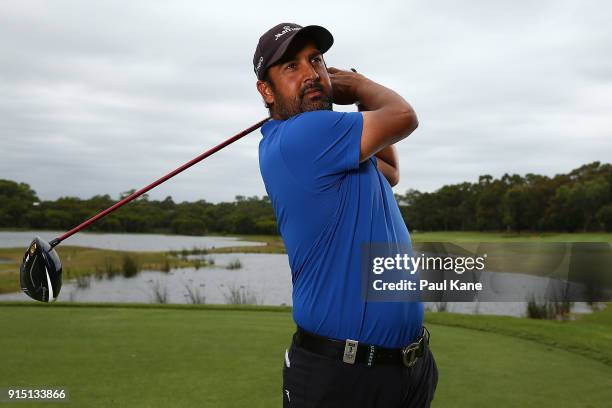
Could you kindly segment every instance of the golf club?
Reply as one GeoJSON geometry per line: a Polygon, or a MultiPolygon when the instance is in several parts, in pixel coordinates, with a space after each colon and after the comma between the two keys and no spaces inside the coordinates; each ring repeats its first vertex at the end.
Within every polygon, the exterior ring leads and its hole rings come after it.
{"type": "Polygon", "coordinates": [[[21,288],[29,297],[42,302],[51,302],[56,300],[60,292],[62,284],[62,266],[58,255],[54,248],[65,239],[133,200],[162,183],[234,142],[261,127],[270,118],[266,118],[203,153],[147,186],[126,197],[105,210],[92,217],[69,231],[47,243],[39,237],[35,237],[25,252],[20,269],[20,280],[21,288]]]}

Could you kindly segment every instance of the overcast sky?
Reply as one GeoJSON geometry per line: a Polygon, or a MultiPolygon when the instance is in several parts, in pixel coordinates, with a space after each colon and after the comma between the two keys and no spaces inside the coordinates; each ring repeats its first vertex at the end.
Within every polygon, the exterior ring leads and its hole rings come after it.
{"type": "MultiPolygon", "coordinates": [[[[254,50],[260,35],[278,22],[324,25],[334,34],[335,44],[325,55],[328,66],[341,68],[356,67],[361,73],[401,94],[416,110],[421,124],[415,133],[398,144],[401,162],[401,183],[393,189],[400,194],[411,188],[430,192],[446,184],[477,180],[480,174],[533,173],[555,175],[596,160],[612,162],[612,3],[604,1],[435,1],[301,2],[294,6],[289,2],[48,1],[3,0],[0,5],[0,177],[30,184],[43,200],[73,195],[84,198],[107,193],[116,198],[120,192],[144,186],[212,146],[268,115],[256,90],[252,62],[254,50]]],[[[176,201],[204,199],[214,202],[233,199],[235,195],[265,195],[258,167],[257,148],[261,136],[259,130],[150,192],[150,197],[162,199],[170,194],[176,201]]]]}

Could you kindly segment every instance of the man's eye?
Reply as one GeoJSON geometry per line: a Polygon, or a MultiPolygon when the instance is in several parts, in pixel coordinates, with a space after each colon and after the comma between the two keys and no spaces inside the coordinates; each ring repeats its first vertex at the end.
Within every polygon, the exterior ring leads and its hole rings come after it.
{"type": "Polygon", "coordinates": [[[289,69],[293,70],[294,69],[296,68],[296,64],[295,63],[291,63],[289,64],[288,64],[286,68],[289,69]]]}
{"type": "Polygon", "coordinates": [[[312,60],[316,62],[321,62],[321,57],[314,57],[312,60]]]}

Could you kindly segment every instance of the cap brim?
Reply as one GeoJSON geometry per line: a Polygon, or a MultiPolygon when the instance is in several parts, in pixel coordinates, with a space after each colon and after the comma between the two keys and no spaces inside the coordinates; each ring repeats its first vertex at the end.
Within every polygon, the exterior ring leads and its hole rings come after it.
{"type": "MultiPolygon", "coordinates": [[[[332,34],[324,27],[316,25],[310,25],[302,28],[286,39],[285,41],[277,50],[273,55],[266,67],[266,70],[281,61],[292,44],[299,39],[306,37],[313,39],[316,44],[319,51],[323,54],[329,50],[333,44],[334,40],[332,34]]],[[[263,69],[262,74],[266,71],[263,69]]]]}

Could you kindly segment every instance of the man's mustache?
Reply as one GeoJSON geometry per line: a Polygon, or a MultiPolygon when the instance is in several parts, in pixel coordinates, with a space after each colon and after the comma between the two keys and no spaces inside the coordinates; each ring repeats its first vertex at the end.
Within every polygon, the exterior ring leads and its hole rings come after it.
{"type": "Polygon", "coordinates": [[[325,94],[323,87],[319,84],[313,84],[309,86],[308,86],[303,89],[302,90],[300,94],[301,97],[304,97],[305,93],[311,90],[314,90],[319,91],[323,94],[325,94]]]}

